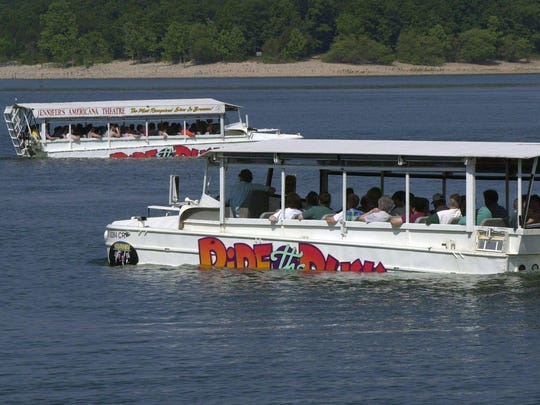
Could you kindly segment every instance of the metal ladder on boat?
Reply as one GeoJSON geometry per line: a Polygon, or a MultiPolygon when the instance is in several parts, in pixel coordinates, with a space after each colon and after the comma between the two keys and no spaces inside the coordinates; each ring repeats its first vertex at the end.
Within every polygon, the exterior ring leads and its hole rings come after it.
{"type": "Polygon", "coordinates": [[[24,136],[25,126],[23,121],[17,112],[16,108],[12,106],[7,106],[4,111],[4,117],[8,130],[12,143],[18,156],[25,156],[25,145],[24,136]]]}
{"type": "Polygon", "coordinates": [[[4,117],[12,143],[18,156],[30,156],[27,146],[28,140],[28,136],[24,136],[27,132],[27,123],[25,117],[19,113],[19,109],[13,106],[7,106],[4,111],[4,117]]]}

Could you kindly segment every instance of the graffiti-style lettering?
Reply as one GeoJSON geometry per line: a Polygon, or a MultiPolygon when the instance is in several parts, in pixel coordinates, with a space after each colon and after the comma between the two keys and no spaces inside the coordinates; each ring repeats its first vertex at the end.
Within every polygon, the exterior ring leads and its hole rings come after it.
{"type": "Polygon", "coordinates": [[[212,148],[203,149],[191,148],[181,145],[177,145],[159,149],[153,149],[145,151],[137,151],[133,152],[129,155],[123,152],[114,152],[109,155],[110,158],[115,158],[119,159],[124,158],[146,158],[157,157],[161,158],[176,157],[197,157],[210,150],[212,148]]]}
{"type": "Polygon", "coordinates": [[[352,261],[343,261],[331,255],[325,255],[314,245],[307,243],[298,243],[298,247],[288,244],[279,246],[275,249],[272,243],[260,243],[252,245],[238,242],[228,247],[220,239],[213,237],[205,237],[198,240],[199,252],[199,262],[202,268],[224,268],[268,270],[273,269],[319,271],[368,272],[385,272],[386,270],[383,264],[367,260],[361,261],[359,257],[352,261]]]}

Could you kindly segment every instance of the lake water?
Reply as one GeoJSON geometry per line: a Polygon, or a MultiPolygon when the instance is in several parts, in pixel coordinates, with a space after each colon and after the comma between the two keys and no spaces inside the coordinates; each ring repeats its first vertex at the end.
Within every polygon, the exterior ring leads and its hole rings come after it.
{"type": "MultiPolygon", "coordinates": [[[[192,267],[166,268],[151,266],[112,268],[107,265],[103,234],[107,222],[146,213],[146,205],[167,202],[168,174],[181,174],[181,193],[197,199],[200,190],[201,162],[181,160],[16,160],[4,124],[0,129],[1,276],[0,281],[0,402],[5,403],[176,403],[230,404],[457,403],[504,403],[537,404],[540,399],[540,275],[508,275],[484,277],[401,274],[306,274],[289,271],[249,272],[224,270],[200,271],[192,267]]],[[[120,80],[0,80],[0,106],[20,102],[116,99],[211,97],[244,106],[251,125],[304,133],[309,138],[428,139],[538,141],[540,133],[540,75],[501,76],[244,79],[120,80]]]]}

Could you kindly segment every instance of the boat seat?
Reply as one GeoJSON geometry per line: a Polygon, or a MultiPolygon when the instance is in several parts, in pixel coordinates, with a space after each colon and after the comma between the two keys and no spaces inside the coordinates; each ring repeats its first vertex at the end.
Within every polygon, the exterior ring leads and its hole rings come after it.
{"type": "Polygon", "coordinates": [[[415,223],[427,223],[428,218],[430,217],[428,216],[421,216],[423,217],[418,217],[415,221],[415,223]]]}
{"type": "Polygon", "coordinates": [[[263,190],[251,190],[246,199],[242,205],[238,210],[238,217],[243,218],[259,218],[262,213],[268,211],[269,197],[267,192],[263,190]]]}
{"type": "MultiPolygon", "coordinates": [[[[252,190],[249,194],[245,204],[247,208],[247,217],[252,218],[259,218],[262,213],[269,211],[269,196],[266,190],[252,190]]],[[[239,216],[243,217],[242,212],[239,216]]],[[[242,208],[239,209],[242,210],[242,208]]]]}
{"type": "Polygon", "coordinates": [[[188,209],[181,213],[179,220],[179,229],[183,229],[183,225],[186,220],[208,220],[219,221],[219,207],[193,207],[188,209]]]}
{"type": "Polygon", "coordinates": [[[504,227],[506,226],[505,222],[503,218],[486,218],[481,221],[480,226],[489,226],[504,227]]]}

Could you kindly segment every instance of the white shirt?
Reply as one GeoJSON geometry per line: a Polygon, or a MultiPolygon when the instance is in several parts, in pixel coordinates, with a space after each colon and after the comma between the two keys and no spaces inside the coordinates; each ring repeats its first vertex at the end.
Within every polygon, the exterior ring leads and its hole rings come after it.
{"type": "MultiPolygon", "coordinates": [[[[285,208],[285,214],[284,218],[285,220],[289,219],[293,219],[294,216],[302,213],[302,211],[298,209],[292,208],[285,208]]],[[[282,215],[282,210],[280,210],[274,214],[272,215],[276,218],[276,222],[280,220],[282,215]]]]}
{"type": "Polygon", "coordinates": [[[439,218],[439,223],[442,224],[450,224],[454,218],[459,218],[462,216],[459,208],[452,208],[448,209],[437,212],[437,214],[439,218]]]}

